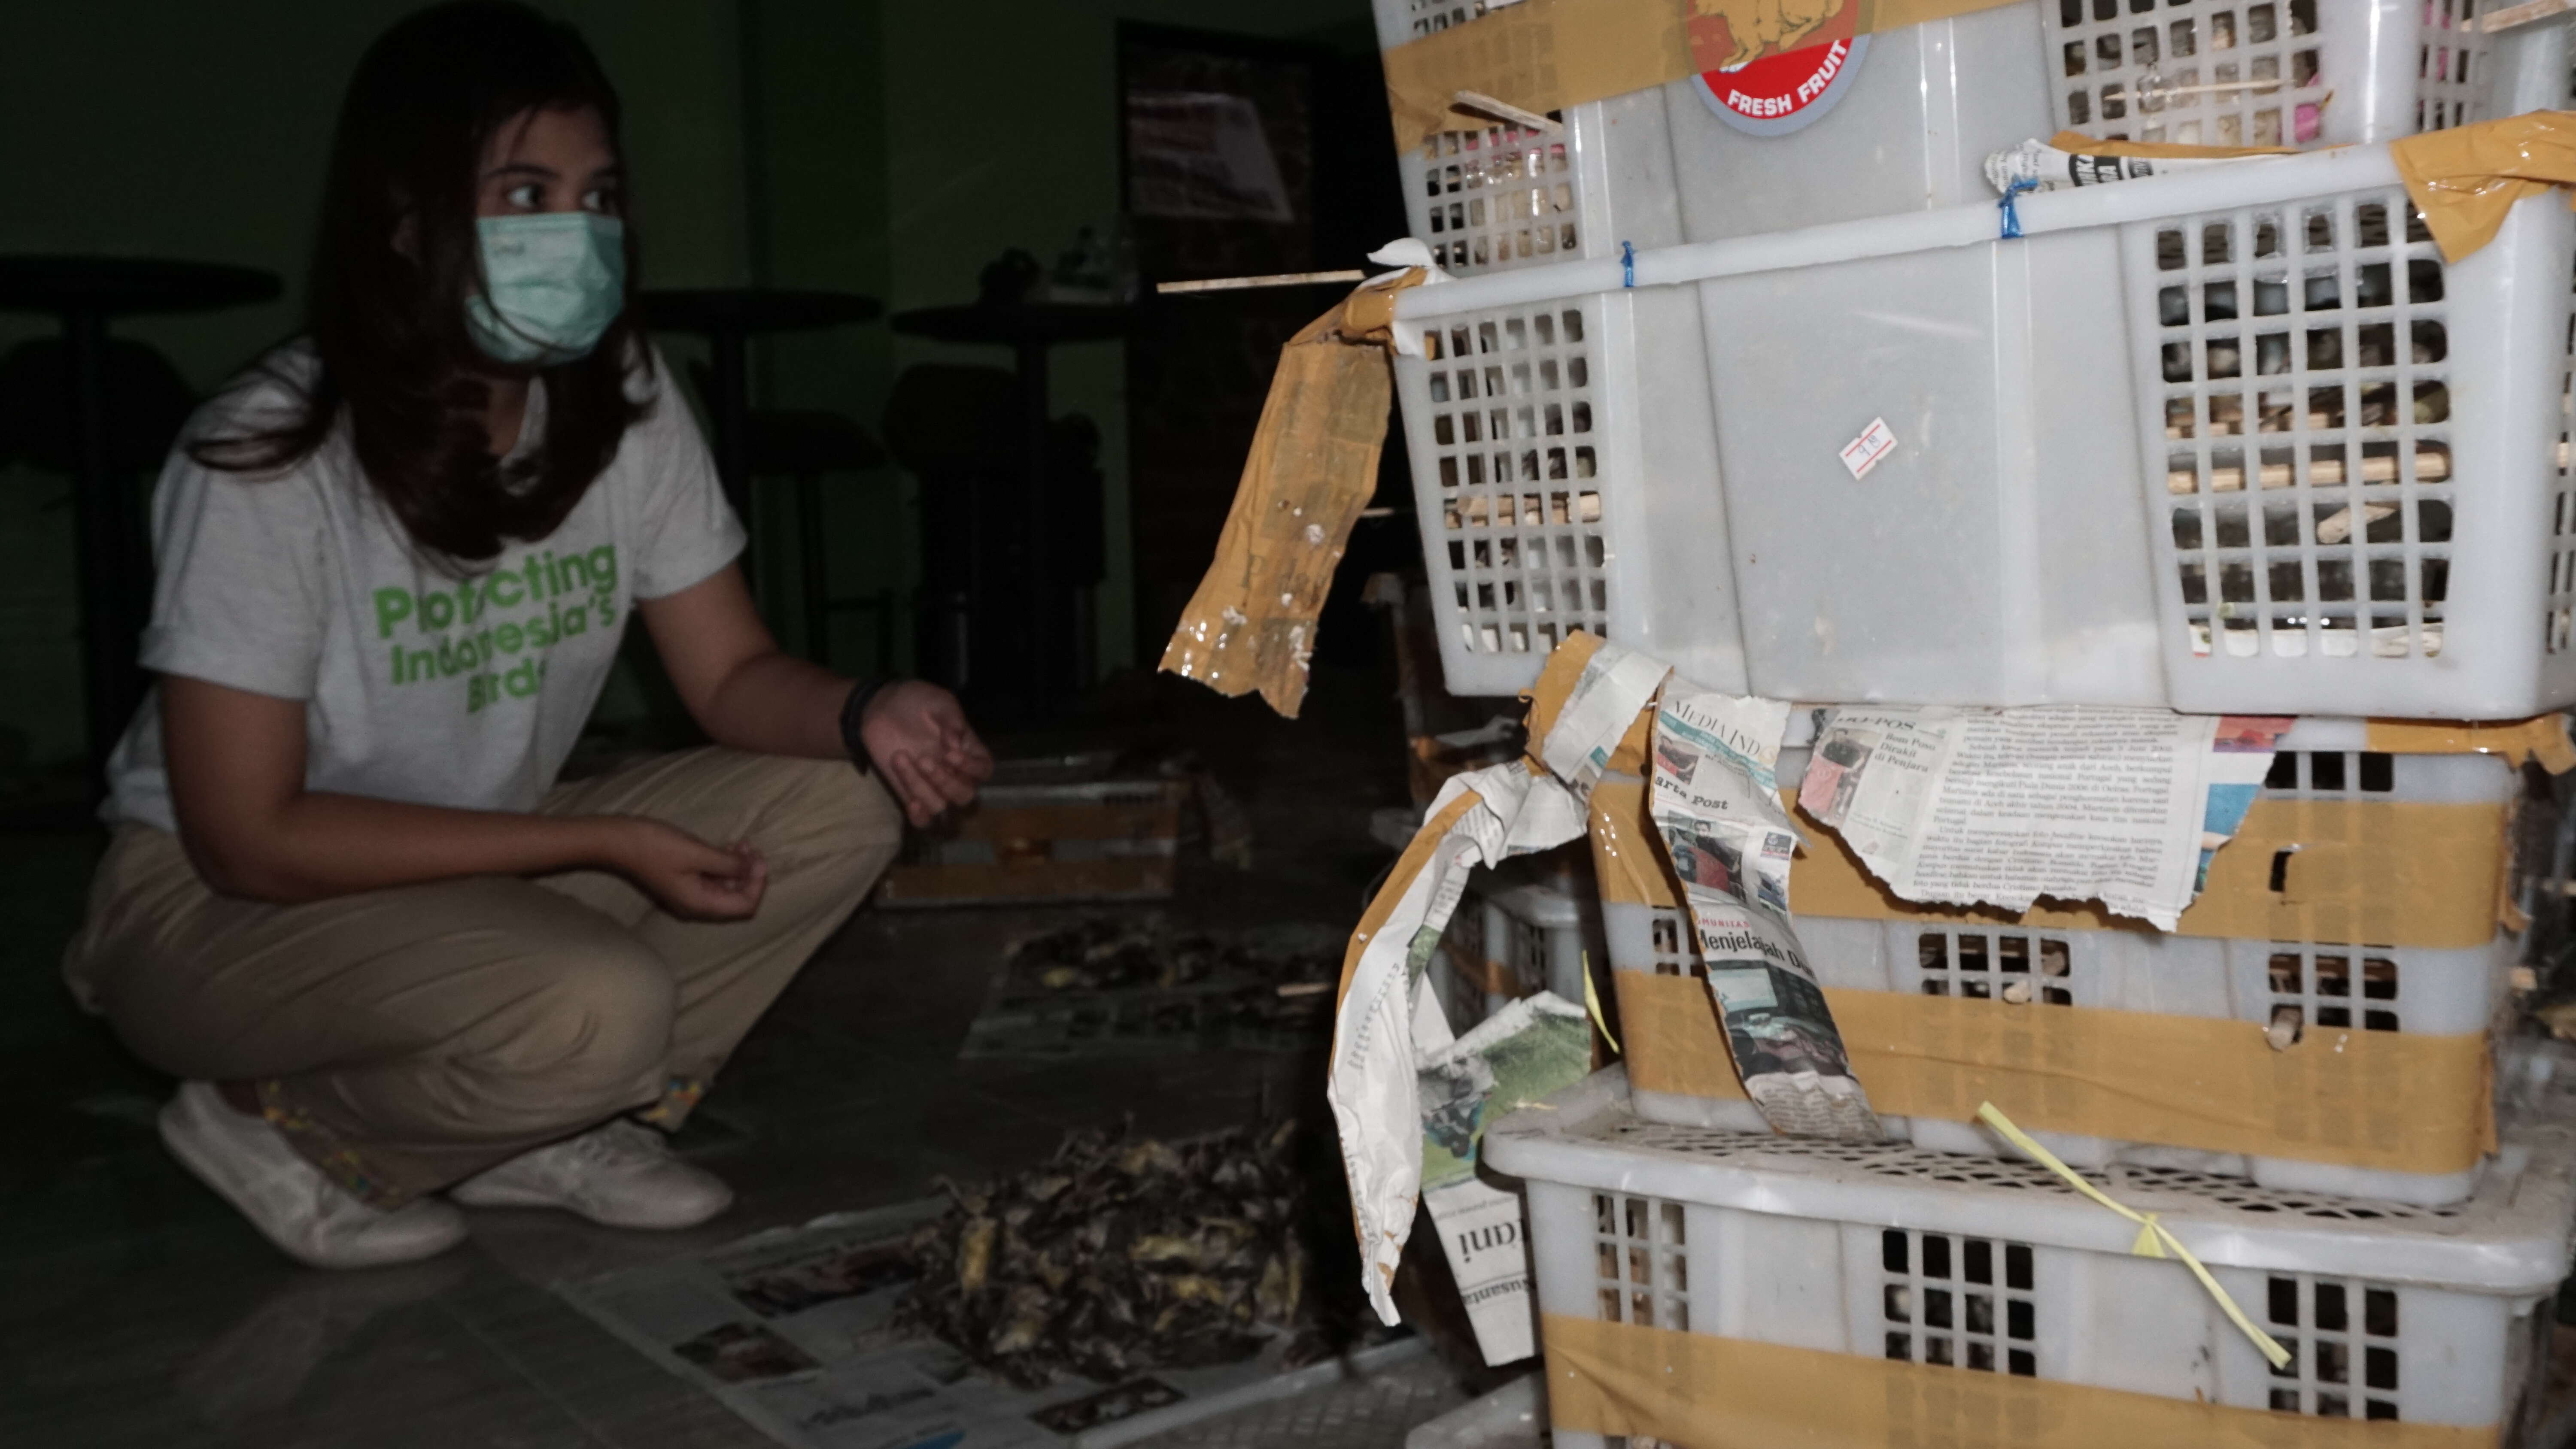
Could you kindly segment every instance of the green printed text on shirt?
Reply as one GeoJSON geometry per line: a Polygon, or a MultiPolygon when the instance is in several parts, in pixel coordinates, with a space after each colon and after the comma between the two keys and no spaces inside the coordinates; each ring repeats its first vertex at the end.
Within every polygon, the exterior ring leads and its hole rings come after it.
{"type": "Polygon", "coordinates": [[[434,589],[380,588],[373,593],[379,640],[387,642],[390,683],[408,685],[464,676],[468,682],[466,709],[469,714],[504,699],[533,697],[546,673],[543,652],[592,630],[610,630],[617,621],[615,594],[619,567],[614,545],[604,544],[582,553],[535,551],[487,573],[434,589]]]}

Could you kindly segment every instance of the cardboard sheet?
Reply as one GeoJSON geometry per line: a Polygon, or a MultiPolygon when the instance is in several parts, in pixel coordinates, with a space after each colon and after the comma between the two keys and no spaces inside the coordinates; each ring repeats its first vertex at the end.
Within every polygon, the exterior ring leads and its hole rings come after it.
{"type": "Polygon", "coordinates": [[[1396,145],[1407,151],[1442,130],[1480,128],[1490,122],[1451,109],[1458,91],[1475,91],[1539,115],[1667,83],[1687,76],[1857,34],[1872,33],[1992,8],[2011,0],[1637,0],[1525,0],[1397,47],[1383,54],[1396,145]],[[1848,28],[1837,21],[1848,5],[1856,12],[1848,28]]]}
{"type": "Polygon", "coordinates": [[[1391,345],[1394,294],[1425,279],[1416,268],[1363,285],[1293,337],[1283,349],[1245,467],[1209,569],[1177,624],[1159,668],[1197,680],[1230,697],[1257,690],[1280,714],[1293,718],[1301,706],[1318,617],[1353,525],[1374,490],[1392,396],[1391,345]]]}
{"type": "Polygon", "coordinates": [[[2514,203],[2554,187],[2576,187],[2576,111],[2538,111],[2519,116],[2422,133],[2390,142],[2392,157],[2405,181],[2410,196],[2446,260],[2455,263],[2492,241],[2514,203]]]}
{"type": "MultiPolygon", "coordinates": [[[[2231,1020],[1883,992],[1826,991],[1860,1081],[1881,1113],[1972,1122],[1979,1104],[1990,1099],[2024,1128],[2433,1175],[2464,1170],[2495,1148],[2485,1035],[2443,1036],[2314,1028],[2287,1050],[2273,1051],[2258,1025],[2231,1020]]],[[[1640,1091],[1741,1099],[1706,992],[1691,977],[1614,972],[1631,1083],[1640,1091]]]]}
{"type": "Polygon", "coordinates": [[[2245,1446],[2250,1449],[2481,1449],[2501,1443],[2497,1430],[2273,1413],[2059,1382],[1550,1314],[1542,1320],[1551,1419],[1556,1427],[1615,1436],[1649,1437],[1698,1449],[1879,1449],[1891,1445],[1973,1445],[1983,1449],[2171,1449],[2175,1446],[2245,1446]]]}

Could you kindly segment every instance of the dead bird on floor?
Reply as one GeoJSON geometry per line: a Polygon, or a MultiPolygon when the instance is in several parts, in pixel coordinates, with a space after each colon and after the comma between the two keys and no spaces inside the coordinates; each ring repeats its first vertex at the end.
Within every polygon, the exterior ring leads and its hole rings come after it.
{"type": "Polygon", "coordinates": [[[1008,954],[1008,983],[1013,990],[1092,991],[1144,987],[1170,988],[1210,981],[1243,981],[1270,984],[1331,979],[1340,966],[1339,950],[1267,950],[1202,934],[1175,934],[1159,916],[1095,917],[1018,941],[1008,954]]]}
{"type": "Polygon", "coordinates": [[[901,1322],[931,1332],[1004,1381],[1029,1390],[1071,1373],[1113,1383],[1146,1371],[1222,1364],[1250,1357],[1272,1334],[1314,1330],[1310,1259],[1299,1238],[1306,1188],[1295,1157],[1296,1125],[1285,1123],[1254,1135],[1239,1130],[1179,1144],[1094,1130],[1071,1134],[1045,1166],[968,1191],[951,1187],[952,1208],[916,1234],[911,1245],[921,1275],[899,1310],[901,1322]]]}

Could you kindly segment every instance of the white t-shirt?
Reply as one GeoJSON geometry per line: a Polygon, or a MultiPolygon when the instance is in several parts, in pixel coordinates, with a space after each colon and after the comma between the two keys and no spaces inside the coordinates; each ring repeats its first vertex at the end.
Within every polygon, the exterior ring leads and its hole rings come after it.
{"type": "MultiPolygon", "coordinates": [[[[210,470],[187,457],[189,441],[275,424],[301,403],[274,374],[306,380],[318,365],[306,344],[290,344],[198,412],[162,472],[152,504],[157,585],[140,657],[146,669],[306,703],[308,790],[456,807],[523,812],[539,802],[574,745],[610,672],[632,600],[668,596],[709,578],[739,553],[745,536],[723,496],[707,449],[666,365],[629,386],[653,404],[555,533],[535,543],[507,542],[499,557],[468,569],[419,550],[361,473],[345,424],[292,470],[271,477],[210,470]]],[[[106,819],[174,830],[155,687],[110,760],[106,819]]],[[[533,451],[543,435],[545,388],[533,387],[513,461],[533,451]]]]}

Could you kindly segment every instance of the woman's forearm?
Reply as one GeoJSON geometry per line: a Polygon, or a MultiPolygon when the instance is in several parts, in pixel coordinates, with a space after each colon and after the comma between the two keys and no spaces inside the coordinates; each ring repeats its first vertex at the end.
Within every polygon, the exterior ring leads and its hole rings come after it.
{"type": "Polygon", "coordinates": [[[822,759],[841,758],[848,753],[840,731],[840,713],[854,686],[853,681],[783,652],[772,651],[752,656],[731,669],[713,690],[702,711],[700,724],[717,743],[755,753],[822,759]]]}
{"type": "Polygon", "coordinates": [[[300,793],[281,803],[259,828],[208,833],[182,828],[183,842],[209,884],[226,893],[282,904],[475,875],[537,875],[582,868],[620,869],[625,837],[637,822],[602,816],[546,816],[465,810],[327,793],[300,793]]]}

